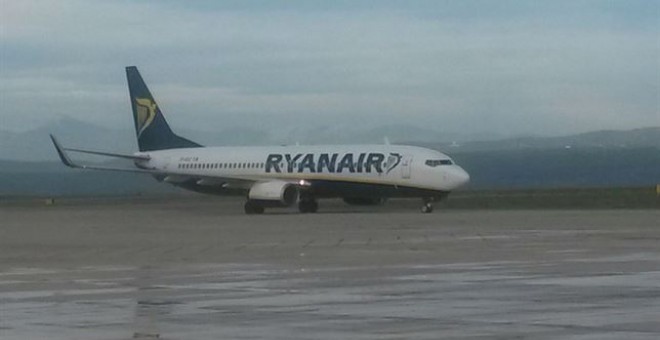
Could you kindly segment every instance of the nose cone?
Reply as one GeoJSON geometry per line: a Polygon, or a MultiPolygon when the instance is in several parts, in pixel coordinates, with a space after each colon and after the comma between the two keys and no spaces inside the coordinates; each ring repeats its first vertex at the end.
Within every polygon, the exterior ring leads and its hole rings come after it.
{"type": "Polygon", "coordinates": [[[468,183],[470,179],[469,175],[464,169],[459,166],[455,165],[453,169],[452,170],[451,175],[453,187],[456,188],[464,185],[468,183]]]}

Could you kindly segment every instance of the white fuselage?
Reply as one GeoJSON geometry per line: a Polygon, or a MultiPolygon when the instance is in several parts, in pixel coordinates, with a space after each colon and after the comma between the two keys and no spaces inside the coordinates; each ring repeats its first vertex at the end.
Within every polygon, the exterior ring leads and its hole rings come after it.
{"type": "Polygon", "coordinates": [[[252,183],[266,181],[279,180],[302,184],[315,181],[372,184],[448,192],[468,182],[470,176],[446,155],[440,152],[420,147],[396,145],[332,145],[326,146],[215,147],[175,149],[138,153],[138,155],[148,155],[151,159],[135,162],[139,167],[169,173],[169,181],[176,182],[176,177],[185,178],[194,177],[198,178],[242,180],[252,183]]]}

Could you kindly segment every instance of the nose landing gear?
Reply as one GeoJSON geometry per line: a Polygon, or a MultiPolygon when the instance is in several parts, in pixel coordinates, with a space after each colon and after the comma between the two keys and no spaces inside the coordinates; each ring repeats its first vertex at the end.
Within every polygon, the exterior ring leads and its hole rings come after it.
{"type": "Polygon", "coordinates": [[[423,204],[421,208],[421,212],[424,213],[432,213],[433,211],[433,206],[432,202],[435,201],[431,198],[423,198],[423,204]]]}

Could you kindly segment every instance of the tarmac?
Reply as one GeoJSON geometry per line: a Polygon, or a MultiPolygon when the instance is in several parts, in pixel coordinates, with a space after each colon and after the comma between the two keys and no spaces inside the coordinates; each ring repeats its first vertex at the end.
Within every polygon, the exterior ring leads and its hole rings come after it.
{"type": "Polygon", "coordinates": [[[379,207],[349,207],[338,201],[321,201],[318,214],[297,214],[294,209],[269,210],[263,215],[243,215],[241,200],[194,197],[187,199],[109,199],[56,201],[51,206],[36,202],[0,205],[0,339],[514,339],[660,339],[660,210],[437,210],[432,214],[419,214],[420,201],[394,201],[379,207]]]}

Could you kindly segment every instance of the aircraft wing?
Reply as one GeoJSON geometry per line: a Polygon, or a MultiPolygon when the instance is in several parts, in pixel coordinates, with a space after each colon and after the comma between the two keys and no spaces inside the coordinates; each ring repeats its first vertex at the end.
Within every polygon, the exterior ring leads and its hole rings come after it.
{"type": "Polygon", "coordinates": [[[95,170],[126,172],[141,173],[154,175],[158,179],[170,183],[175,184],[194,183],[201,186],[216,186],[229,189],[248,189],[257,181],[249,178],[221,177],[173,174],[166,171],[161,171],[145,169],[131,168],[106,167],[102,166],[81,164],[73,161],[69,156],[67,151],[78,152],[97,155],[113,157],[136,160],[146,160],[150,159],[148,155],[129,155],[69,148],[64,148],[59,142],[56,137],[51,134],[50,137],[61,161],[65,165],[72,168],[95,170]]]}
{"type": "Polygon", "coordinates": [[[211,187],[219,187],[225,189],[249,189],[257,180],[245,178],[225,177],[205,176],[170,174],[163,174],[162,181],[176,185],[190,184],[194,184],[198,186],[211,187]]]}
{"type": "Polygon", "coordinates": [[[66,151],[68,150],[76,152],[81,152],[100,155],[133,159],[144,159],[149,156],[140,156],[117,154],[76,149],[67,149],[63,148],[56,138],[51,133],[50,137],[61,161],[65,165],[72,168],[87,169],[112,171],[131,172],[142,173],[157,174],[161,172],[146,169],[126,168],[107,167],[92,165],[86,165],[77,163],[72,160],[71,159],[66,151]]]}

